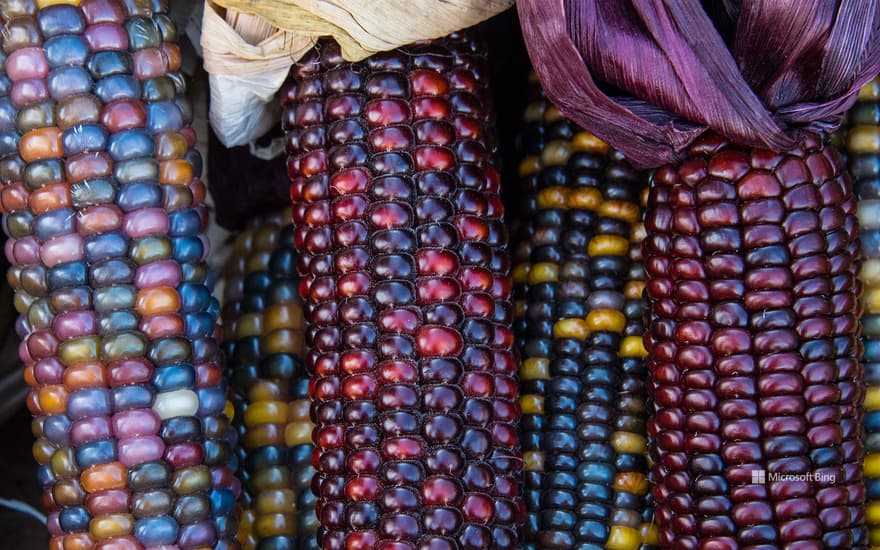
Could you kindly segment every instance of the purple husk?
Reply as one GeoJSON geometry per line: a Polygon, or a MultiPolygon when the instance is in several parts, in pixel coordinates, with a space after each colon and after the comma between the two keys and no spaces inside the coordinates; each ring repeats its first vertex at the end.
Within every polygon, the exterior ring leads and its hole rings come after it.
{"type": "Polygon", "coordinates": [[[517,5],[529,54],[546,92],[564,114],[626,154],[637,165],[650,167],[677,160],[690,142],[709,128],[740,144],[782,151],[798,146],[804,131],[831,132],[838,126],[843,113],[851,106],[860,87],[880,72],[880,0],[742,0],[739,4],[732,34],[728,45],[699,0],[519,0],[517,5]]]}

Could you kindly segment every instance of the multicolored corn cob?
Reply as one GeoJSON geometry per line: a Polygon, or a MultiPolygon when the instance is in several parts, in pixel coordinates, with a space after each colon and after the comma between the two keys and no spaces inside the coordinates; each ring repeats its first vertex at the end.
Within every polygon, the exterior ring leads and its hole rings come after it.
{"type": "Polygon", "coordinates": [[[309,418],[308,376],[303,363],[303,311],[299,297],[293,231],[288,210],[274,215],[255,217],[236,239],[225,275],[223,315],[224,345],[232,386],[232,397],[235,408],[233,423],[240,435],[238,476],[243,481],[242,507],[239,540],[245,550],[304,550],[317,548],[315,502],[311,487],[314,470],[311,463],[313,425],[309,418]]]}
{"type": "Polygon", "coordinates": [[[863,291],[862,339],[864,346],[864,364],[866,389],[863,428],[865,435],[865,451],[864,468],[867,504],[868,542],[871,548],[880,548],[880,215],[880,138],[880,79],[875,79],[863,87],[854,106],[848,114],[846,145],[848,167],[854,182],[855,194],[859,198],[858,209],[863,257],[861,276],[863,291]]]}
{"type": "Polygon", "coordinates": [[[641,220],[647,182],[607,145],[564,118],[541,93],[527,108],[520,175],[532,215],[525,241],[517,244],[514,283],[525,318],[521,369],[522,437],[526,470],[526,501],[529,513],[525,533],[529,547],[538,549],[601,548],[635,550],[655,538],[645,500],[649,489],[646,430],[647,414],[642,314],[643,272],[640,251],[644,230],[641,220]]]}
{"type": "Polygon", "coordinates": [[[317,504],[320,547],[381,550],[519,548],[517,528],[524,516],[519,490],[522,464],[516,427],[520,414],[513,343],[510,265],[494,152],[485,55],[469,31],[349,63],[344,61],[336,44],[324,41],[294,69],[293,82],[283,99],[295,231],[306,316],[307,367],[312,375],[317,504]]]}
{"type": "Polygon", "coordinates": [[[206,285],[205,192],[195,140],[175,29],[161,0],[7,0],[0,5],[6,77],[0,102],[0,185],[4,227],[9,237],[5,253],[13,265],[8,276],[16,292],[25,376],[32,388],[27,405],[36,417],[34,450],[49,516],[52,550],[237,547],[234,503],[240,488],[230,465],[235,436],[225,413],[225,387],[216,338],[219,307],[206,285]]]}
{"type": "Polygon", "coordinates": [[[654,413],[648,427],[653,441],[655,514],[663,547],[686,549],[785,548],[861,549],[867,545],[864,506],[861,367],[859,360],[859,253],[855,197],[838,152],[813,137],[801,148],[782,153],[739,147],[709,132],[693,143],[680,164],[661,167],[654,173],[646,220],[645,258],[652,320],[646,339],[654,413]]]}

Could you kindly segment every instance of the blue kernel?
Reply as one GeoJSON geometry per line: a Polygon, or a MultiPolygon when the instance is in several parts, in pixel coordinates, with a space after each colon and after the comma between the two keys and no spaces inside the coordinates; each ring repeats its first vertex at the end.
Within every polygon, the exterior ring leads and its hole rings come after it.
{"type": "Polygon", "coordinates": [[[62,530],[68,533],[79,532],[87,532],[89,528],[89,523],[92,519],[87,510],[84,506],[78,506],[76,507],[62,508],[59,513],[59,523],[62,530]]]}
{"type": "Polygon", "coordinates": [[[73,6],[64,4],[49,6],[37,12],[37,19],[41,33],[44,38],[52,37],[63,34],[82,34],[85,28],[85,22],[79,9],[73,6]]]}
{"type": "Polygon", "coordinates": [[[38,485],[42,488],[49,488],[56,482],[56,476],[51,467],[51,464],[46,464],[37,467],[36,478],[38,485]]]}
{"type": "Polygon", "coordinates": [[[126,410],[151,407],[153,400],[153,395],[151,391],[144,386],[130,385],[113,389],[111,395],[115,412],[126,410]]]}
{"type": "Polygon", "coordinates": [[[157,207],[162,207],[162,193],[161,189],[157,184],[140,182],[128,184],[120,189],[117,205],[125,212],[130,212],[139,209],[157,207]]]}
{"type": "Polygon", "coordinates": [[[10,130],[0,133],[0,156],[5,156],[18,153],[19,133],[13,130],[10,130]]]}
{"type": "Polygon", "coordinates": [[[880,431],[880,411],[873,411],[871,412],[867,412],[864,417],[863,424],[865,431],[869,432],[873,432],[880,431]]]}
{"type": "Polygon", "coordinates": [[[138,158],[152,157],[154,151],[154,140],[152,136],[144,130],[140,129],[133,129],[117,133],[110,137],[108,145],[108,152],[114,161],[120,161],[138,158]]]}
{"type": "Polygon", "coordinates": [[[193,387],[195,384],[195,371],[191,365],[183,364],[176,364],[162,367],[155,369],[152,380],[157,391],[164,392],[193,387]]]}
{"type": "Polygon", "coordinates": [[[185,326],[186,336],[192,339],[211,336],[213,334],[215,318],[208,313],[202,312],[196,312],[194,313],[187,313],[183,315],[185,326]]]}
{"type": "Polygon", "coordinates": [[[81,66],[85,64],[89,57],[89,49],[87,44],[81,35],[64,35],[54,37],[49,39],[43,44],[43,48],[49,67],[53,69],[65,66],[81,66]]]}
{"type": "Polygon", "coordinates": [[[68,398],[67,409],[67,416],[72,420],[77,420],[82,418],[98,416],[109,416],[112,411],[110,399],[107,389],[103,388],[84,388],[71,393],[68,398]]]}
{"type": "Polygon", "coordinates": [[[46,417],[43,423],[43,435],[51,442],[56,445],[65,445],[69,443],[69,435],[71,424],[70,419],[65,415],[51,415],[46,417]]]}
{"type": "Polygon", "coordinates": [[[173,545],[176,541],[178,534],[179,528],[178,524],[173,517],[166,515],[140,519],[135,523],[134,531],[134,535],[143,546],[148,547],[162,545],[173,545]]]}
{"type": "Polygon", "coordinates": [[[198,416],[207,416],[220,414],[224,410],[225,402],[225,392],[220,388],[199,388],[196,390],[199,400],[198,416]]]}
{"type": "Polygon", "coordinates": [[[602,463],[594,463],[586,462],[581,464],[578,470],[578,478],[582,481],[594,483],[612,484],[616,476],[616,470],[610,465],[602,463]]]}
{"type": "Polygon", "coordinates": [[[134,268],[127,260],[115,258],[94,264],[91,267],[90,279],[93,287],[99,287],[117,284],[128,284],[133,280],[134,274],[134,268]]]}
{"type": "Polygon", "coordinates": [[[188,209],[175,212],[169,215],[170,225],[169,232],[169,236],[175,237],[184,236],[192,236],[197,234],[201,228],[201,218],[195,209],[188,209]]]}
{"type": "Polygon", "coordinates": [[[62,288],[76,286],[84,286],[88,284],[87,267],[86,262],[68,262],[50,268],[48,272],[48,285],[51,290],[56,290],[62,288]]]}
{"type": "Polygon", "coordinates": [[[133,63],[131,53],[120,51],[100,51],[95,53],[89,58],[87,66],[94,79],[98,80],[115,75],[130,75],[133,71],[133,63]]]}
{"type": "Polygon", "coordinates": [[[183,128],[184,123],[182,114],[179,108],[174,102],[166,101],[148,103],[147,108],[147,125],[151,132],[156,133],[160,133],[168,131],[178,131],[183,128]]]}
{"type": "Polygon", "coordinates": [[[99,80],[95,85],[94,90],[94,94],[105,104],[118,100],[125,99],[139,99],[141,94],[141,87],[139,81],[129,75],[115,75],[99,80]]]}
{"type": "Polygon", "coordinates": [[[89,237],[85,241],[85,251],[86,259],[91,263],[97,262],[103,260],[125,256],[128,250],[128,240],[122,232],[118,232],[105,233],[89,237]]]}
{"type": "Polygon", "coordinates": [[[101,312],[108,312],[116,310],[133,308],[135,302],[136,292],[135,288],[130,285],[120,285],[111,287],[95,289],[93,293],[94,306],[96,311],[101,312]]]}
{"type": "Polygon", "coordinates": [[[181,301],[180,311],[187,313],[203,311],[210,304],[211,295],[207,288],[202,284],[196,283],[183,283],[178,287],[178,291],[181,301]]]}
{"type": "Polygon", "coordinates": [[[41,214],[36,217],[33,223],[33,233],[40,241],[45,242],[56,236],[64,235],[75,232],[75,212],[71,209],[59,209],[41,214]]]}
{"type": "Polygon", "coordinates": [[[107,148],[108,135],[106,131],[102,126],[93,124],[86,124],[72,127],[64,131],[62,135],[62,143],[65,156],[72,156],[87,152],[98,152],[103,151],[107,148]]]}
{"type": "Polygon", "coordinates": [[[180,263],[193,262],[200,261],[203,257],[205,252],[203,244],[201,240],[195,237],[177,237],[172,239],[173,253],[173,258],[180,263]]]}
{"type": "Polygon", "coordinates": [[[99,319],[99,332],[102,336],[107,335],[114,334],[125,331],[133,331],[138,329],[139,325],[139,321],[138,317],[134,312],[127,310],[117,310],[100,314],[99,319]]]}
{"type": "Polygon", "coordinates": [[[111,439],[89,442],[81,445],[75,449],[75,456],[78,466],[82,469],[86,469],[99,464],[104,464],[115,461],[117,458],[115,440],[111,439]]]}
{"type": "Polygon", "coordinates": [[[213,515],[216,516],[226,515],[232,512],[235,502],[234,494],[230,490],[224,489],[212,489],[209,496],[213,515]]]}
{"type": "Polygon", "coordinates": [[[53,99],[59,101],[70,96],[88,93],[92,91],[93,85],[92,78],[84,68],[76,66],[66,66],[51,70],[47,78],[49,92],[53,99]]]}
{"type": "Polygon", "coordinates": [[[8,97],[0,97],[0,131],[12,131],[16,130],[16,119],[18,111],[12,104],[8,97]]]}

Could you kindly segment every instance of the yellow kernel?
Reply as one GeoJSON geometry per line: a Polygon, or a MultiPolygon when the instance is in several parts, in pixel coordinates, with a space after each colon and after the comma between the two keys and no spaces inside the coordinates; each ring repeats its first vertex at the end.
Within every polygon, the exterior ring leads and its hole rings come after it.
{"type": "Polygon", "coordinates": [[[525,156],[520,162],[518,169],[518,175],[524,178],[538,173],[541,169],[541,162],[539,157],[535,156],[525,156]]]}
{"type": "Polygon", "coordinates": [[[300,304],[292,302],[285,302],[283,303],[275,304],[266,309],[264,316],[265,331],[268,332],[283,328],[292,329],[303,329],[303,311],[300,304]]]}
{"type": "Polygon", "coordinates": [[[572,146],[575,151],[588,151],[603,155],[609,153],[610,147],[606,143],[591,133],[586,131],[582,131],[575,134],[572,142],[572,146]]]}
{"type": "Polygon", "coordinates": [[[865,410],[872,411],[880,410],[880,386],[874,385],[869,385],[866,391],[864,404],[865,410]]]}
{"type": "Polygon", "coordinates": [[[880,79],[875,79],[862,86],[858,94],[858,100],[862,101],[867,100],[875,100],[880,99],[880,79]]]}
{"type": "Polygon", "coordinates": [[[570,142],[561,140],[554,140],[546,144],[541,153],[540,161],[543,166],[563,165],[567,163],[571,155],[571,146],[570,142]]]}
{"type": "Polygon", "coordinates": [[[641,535],[640,531],[634,528],[622,525],[613,525],[610,530],[606,545],[606,550],[638,550],[641,544],[641,535]]]}
{"type": "Polygon", "coordinates": [[[859,125],[849,130],[847,137],[847,147],[851,154],[859,154],[874,153],[880,151],[880,130],[875,126],[859,125]]]}
{"type": "Polygon", "coordinates": [[[627,432],[617,431],[612,436],[611,443],[616,452],[624,454],[645,454],[647,451],[647,442],[645,436],[631,432],[627,432]]]}
{"type": "Polygon", "coordinates": [[[860,277],[864,286],[869,287],[880,286],[880,259],[866,259],[863,263],[860,273],[860,277]]]}
{"type": "Polygon", "coordinates": [[[630,242],[637,247],[641,248],[641,244],[647,236],[647,232],[643,223],[634,223],[631,229],[630,236],[630,242]]]}
{"type": "Polygon", "coordinates": [[[628,254],[629,249],[629,243],[627,239],[623,237],[615,235],[597,235],[592,238],[588,245],[588,255],[593,256],[620,255],[628,254]]]}
{"type": "Polygon", "coordinates": [[[553,329],[553,337],[558,339],[561,338],[570,338],[584,340],[587,338],[590,332],[588,324],[586,320],[573,318],[559,320],[555,323],[553,329]]]}
{"type": "Polygon", "coordinates": [[[544,396],[533,394],[525,394],[520,397],[520,401],[522,412],[522,414],[544,414],[544,396]]]}
{"type": "Polygon", "coordinates": [[[649,523],[643,523],[640,530],[641,534],[642,543],[646,545],[657,546],[659,545],[659,533],[657,528],[655,524],[649,523]]]}
{"type": "Polygon", "coordinates": [[[862,298],[864,307],[866,313],[876,313],[880,312],[880,288],[870,288],[864,293],[862,298]]]}
{"type": "Polygon", "coordinates": [[[250,274],[259,271],[264,271],[268,270],[271,253],[267,251],[261,251],[252,253],[251,253],[247,260],[245,267],[246,273],[250,274]]]}
{"type": "Polygon", "coordinates": [[[875,478],[880,477],[880,453],[870,453],[865,456],[864,463],[864,473],[867,478],[875,478]]]}
{"type": "Polygon", "coordinates": [[[294,514],[266,514],[258,516],[255,520],[253,527],[253,531],[256,537],[261,538],[286,535],[291,536],[296,534],[296,523],[294,514]]]}
{"type": "Polygon", "coordinates": [[[624,297],[627,299],[640,299],[642,298],[645,286],[645,281],[630,281],[626,283],[624,290],[624,297]]]}
{"type": "Polygon", "coordinates": [[[540,209],[559,208],[563,208],[566,206],[569,190],[561,186],[553,186],[541,190],[537,195],[537,207],[540,209]]]}
{"type": "Polygon", "coordinates": [[[294,422],[286,426],[284,434],[284,438],[286,446],[292,446],[302,444],[308,444],[312,443],[312,436],[313,426],[307,422],[294,422]]]}
{"type": "Polygon", "coordinates": [[[529,273],[529,284],[536,284],[548,282],[554,282],[558,281],[559,267],[557,264],[546,262],[541,262],[533,265],[529,273]]]}
{"type": "Polygon", "coordinates": [[[604,199],[601,193],[598,189],[591,187],[584,187],[569,191],[567,207],[571,208],[595,210],[600,207],[604,199]]]}
{"type": "Polygon", "coordinates": [[[231,401],[227,400],[225,403],[224,408],[224,413],[229,420],[233,420],[234,418],[234,407],[231,401]]]}
{"type": "Polygon", "coordinates": [[[597,309],[589,312],[586,319],[589,331],[592,332],[602,331],[607,332],[623,332],[626,325],[626,316],[620,311],[609,309],[597,309]]]}
{"type": "Polygon", "coordinates": [[[263,316],[261,312],[243,314],[237,319],[235,329],[235,338],[243,338],[262,335],[264,327],[263,326],[263,316]]]}
{"type": "Polygon", "coordinates": [[[514,267],[512,273],[513,279],[514,284],[525,284],[528,282],[530,269],[531,268],[530,264],[519,264],[514,267]]]}
{"type": "Polygon", "coordinates": [[[880,523],[880,501],[869,501],[866,510],[866,517],[868,525],[875,525],[880,523]]]}
{"type": "Polygon", "coordinates": [[[623,220],[633,224],[639,219],[639,207],[635,204],[631,202],[619,200],[611,200],[603,202],[599,209],[599,214],[602,216],[615,218],[623,220]]]}
{"type": "Polygon", "coordinates": [[[244,416],[244,421],[246,426],[252,426],[262,424],[281,424],[287,422],[287,416],[288,406],[286,402],[280,401],[263,401],[250,404],[245,411],[244,416]]]}
{"type": "Polygon", "coordinates": [[[639,336],[627,336],[622,339],[620,347],[620,355],[623,357],[633,357],[643,359],[647,356],[647,351],[644,346],[643,338],[639,336]]]}
{"type": "Polygon", "coordinates": [[[544,464],[545,456],[543,452],[539,451],[529,451],[523,453],[524,468],[528,471],[544,471],[544,464]]]}
{"type": "Polygon", "coordinates": [[[288,405],[288,421],[309,421],[310,415],[309,416],[311,403],[309,399],[298,399],[290,402],[288,405]]]}
{"type": "Polygon", "coordinates": [[[561,113],[557,107],[551,104],[547,106],[544,115],[544,121],[548,123],[554,122],[563,119],[564,115],[561,113]]]}
{"type": "Polygon", "coordinates": [[[532,358],[528,358],[523,361],[519,371],[521,381],[522,380],[550,380],[549,369],[549,359],[533,357],[532,358]]]}
{"type": "Polygon", "coordinates": [[[80,6],[81,2],[80,0],[37,0],[36,3],[38,9],[43,9],[50,6],[57,5],[65,5],[80,6]]]}
{"type": "Polygon", "coordinates": [[[536,101],[527,105],[524,115],[524,121],[529,122],[540,122],[542,119],[547,106],[546,102],[540,101],[536,101]]]}
{"type": "Polygon", "coordinates": [[[649,482],[647,476],[638,472],[622,472],[616,475],[614,486],[614,490],[626,492],[638,495],[646,495],[649,488],[649,482]]]}
{"type": "Polygon", "coordinates": [[[527,300],[516,300],[514,303],[514,315],[516,319],[524,319],[527,309],[527,300]]]}

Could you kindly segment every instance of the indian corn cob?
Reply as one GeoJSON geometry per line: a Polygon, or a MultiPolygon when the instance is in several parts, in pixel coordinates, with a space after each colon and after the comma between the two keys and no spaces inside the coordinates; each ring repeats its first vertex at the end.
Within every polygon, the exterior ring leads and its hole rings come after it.
{"type": "Polygon", "coordinates": [[[315,497],[310,489],[314,470],[311,463],[313,448],[311,438],[313,426],[309,418],[308,377],[303,364],[303,312],[298,293],[293,231],[289,210],[270,215],[255,217],[237,237],[225,274],[223,311],[224,343],[235,411],[233,424],[240,434],[239,473],[243,486],[239,540],[245,550],[305,550],[316,547],[315,497]]]}
{"type": "Polygon", "coordinates": [[[865,452],[864,469],[866,488],[867,510],[866,516],[869,529],[869,545],[873,548],[880,547],[880,346],[880,265],[880,220],[877,208],[880,204],[880,154],[880,142],[876,137],[880,128],[880,79],[875,79],[863,87],[853,108],[849,111],[846,144],[848,167],[854,181],[855,193],[859,197],[858,210],[864,260],[861,271],[863,290],[862,340],[864,345],[864,362],[866,391],[863,427],[865,434],[865,452]]]}
{"type": "Polygon", "coordinates": [[[22,340],[20,354],[31,389],[27,404],[36,417],[34,453],[49,515],[50,549],[237,548],[234,504],[239,488],[230,464],[235,437],[225,413],[225,387],[216,338],[218,306],[206,285],[205,188],[199,178],[202,163],[196,150],[175,28],[160,0],[6,0],[0,6],[3,19],[2,46],[6,55],[0,128],[3,134],[0,189],[10,281],[15,288],[22,340]]]}
{"type": "Polygon", "coordinates": [[[858,548],[866,545],[860,406],[862,402],[858,339],[859,252],[855,199],[838,152],[815,137],[787,154],[739,147],[710,132],[690,145],[685,162],[658,168],[654,173],[646,220],[645,256],[652,322],[645,338],[655,411],[649,423],[649,434],[654,441],[654,492],[661,545],[672,548],[858,548]]]}
{"type": "Polygon", "coordinates": [[[357,63],[344,62],[337,44],[325,40],[294,68],[292,83],[283,99],[294,223],[306,317],[307,367],[312,375],[317,506],[320,546],[325,549],[355,548],[388,550],[518,548],[518,528],[524,512],[519,490],[522,463],[516,426],[520,414],[513,343],[510,267],[494,148],[484,54],[470,31],[376,55],[357,63]]]}
{"type": "Polygon", "coordinates": [[[650,511],[646,506],[648,471],[646,425],[647,414],[642,315],[643,270],[640,264],[640,247],[644,232],[641,220],[646,178],[628,166],[620,154],[564,117],[540,92],[527,108],[520,172],[531,215],[525,242],[517,243],[514,282],[525,315],[523,361],[520,372],[523,416],[522,439],[526,473],[526,501],[529,513],[525,532],[531,549],[602,548],[636,550],[653,537],[650,511]]]}

